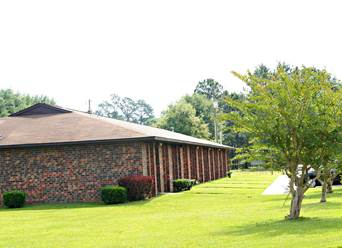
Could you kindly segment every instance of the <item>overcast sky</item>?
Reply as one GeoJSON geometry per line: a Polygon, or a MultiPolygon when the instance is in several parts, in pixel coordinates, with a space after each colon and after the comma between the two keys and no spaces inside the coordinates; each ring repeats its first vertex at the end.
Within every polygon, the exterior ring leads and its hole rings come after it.
{"type": "Polygon", "coordinates": [[[87,110],[87,101],[90,97],[93,101],[93,108],[112,93],[130,97],[144,99],[153,106],[157,115],[171,103],[183,95],[192,92],[197,82],[206,78],[213,78],[220,82],[228,91],[242,91],[243,84],[231,75],[230,71],[244,72],[262,63],[272,67],[281,60],[294,65],[313,65],[327,69],[340,79],[342,78],[342,28],[341,1],[241,1],[186,0],[154,1],[103,1],[99,0],[89,1],[60,1],[13,1],[0,1],[0,88],[10,88],[23,93],[47,95],[54,98],[60,106],[83,110],[87,110]]]}

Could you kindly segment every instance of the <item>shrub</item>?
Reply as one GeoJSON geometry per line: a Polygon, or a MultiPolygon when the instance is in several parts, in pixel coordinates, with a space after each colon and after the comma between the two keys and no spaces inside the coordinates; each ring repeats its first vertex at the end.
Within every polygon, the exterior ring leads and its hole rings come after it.
{"type": "Polygon", "coordinates": [[[141,200],[151,197],[155,194],[154,185],[154,178],[150,176],[146,176],[136,175],[134,176],[127,176],[120,179],[119,180],[118,184],[121,186],[125,187],[127,190],[128,200],[132,201],[141,200]]]}
{"type": "Polygon", "coordinates": [[[127,201],[127,191],[124,187],[118,186],[106,186],[101,189],[101,197],[102,201],[106,204],[114,204],[123,203],[127,201]]]}
{"type": "Polygon", "coordinates": [[[228,178],[231,178],[232,172],[231,171],[227,171],[227,174],[228,178]]]}
{"type": "Polygon", "coordinates": [[[192,186],[196,184],[196,180],[184,179],[177,179],[173,181],[174,191],[176,192],[180,192],[185,190],[189,190],[193,187],[192,186]]]}
{"type": "Polygon", "coordinates": [[[26,195],[24,192],[20,191],[8,191],[10,192],[5,192],[3,195],[3,202],[6,207],[11,208],[19,208],[24,206],[26,199],[26,195]]]}
{"type": "Polygon", "coordinates": [[[190,181],[192,186],[194,186],[200,183],[195,179],[191,179],[190,181]]]}

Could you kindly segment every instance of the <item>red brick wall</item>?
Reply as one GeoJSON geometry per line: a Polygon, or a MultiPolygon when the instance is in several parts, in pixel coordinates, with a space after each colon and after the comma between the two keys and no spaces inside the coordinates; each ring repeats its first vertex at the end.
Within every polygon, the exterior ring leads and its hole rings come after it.
{"type": "Polygon", "coordinates": [[[107,185],[115,185],[118,179],[124,176],[138,174],[150,175],[155,177],[157,192],[172,191],[172,180],[180,178],[193,178],[202,182],[224,177],[229,163],[226,150],[199,146],[159,143],[145,143],[98,144],[86,145],[76,145],[35,148],[22,148],[0,149],[0,204],[2,200],[2,192],[17,189],[22,190],[28,194],[28,203],[45,202],[92,202],[100,200],[100,187],[107,185]]]}
{"type": "Polygon", "coordinates": [[[117,180],[123,176],[135,174],[143,174],[142,155],[142,144],[137,143],[133,144],[105,144],[77,145],[36,148],[22,148],[0,149],[0,203],[2,200],[2,193],[9,190],[18,189],[25,191],[28,194],[28,203],[41,202],[91,202],[100,200],[99,190],[102,186],[116,184],[117,180]]]}

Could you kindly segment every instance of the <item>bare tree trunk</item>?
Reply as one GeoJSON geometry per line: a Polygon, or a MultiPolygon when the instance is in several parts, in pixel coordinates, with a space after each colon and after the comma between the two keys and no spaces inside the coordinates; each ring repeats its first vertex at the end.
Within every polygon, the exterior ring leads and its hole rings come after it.
{"type": "Polygon", "coordinates": [[[322,203],[326,202],[327,194],[328,180],[325,176],[322,186],[321,198],[320,202],[322,203]]]}
{"type": "Polygon", "coordinates": [[[301,185],[299,185],[294,189],[293,190],[291,204],[290,212],[288,216],[288,219],[292,220],[293,219],[298,219],[300,216],[301,207],[304,196],[304,187],[301,185]]]}
{"type": "Polygon", "coordinates": [[[332,185],[333,181],[332,177],[331,179],[330,177],[327,182],[327,193],[333,193],[332,185]]]}

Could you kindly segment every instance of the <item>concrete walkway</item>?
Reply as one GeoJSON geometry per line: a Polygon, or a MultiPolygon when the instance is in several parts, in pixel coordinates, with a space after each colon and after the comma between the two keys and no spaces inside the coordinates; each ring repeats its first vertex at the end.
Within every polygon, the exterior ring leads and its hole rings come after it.
{"type": "Polygon", "coordinates": [[[262,194],[263,195],[277,195],[288,194],[289,190],[289,182],[290,182],[289,178],[285,175],[280,175],[282,176],[278,176],[272,183],[262,194]]]}

